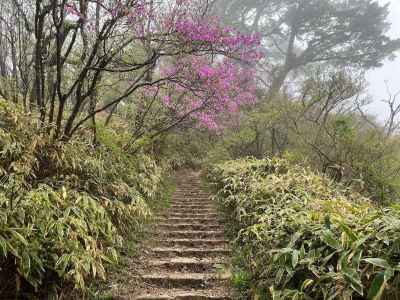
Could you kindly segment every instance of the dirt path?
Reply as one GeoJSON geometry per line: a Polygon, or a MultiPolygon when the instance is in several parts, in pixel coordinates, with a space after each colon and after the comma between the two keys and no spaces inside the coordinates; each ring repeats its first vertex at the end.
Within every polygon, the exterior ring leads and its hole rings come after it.
{"type": "Polygon", "coordinates": [[[138,276],[139,288],[128,299],[143,300],[220,300],[231,299],[228,292],[227,285],[229,277],[222,267],[229,253],[228,244],[224,237],[223,228],[218,219],[217,211],[209,197],[201,188],[198,174],[191,172],[186,172],[179,175],[177,181],[177,189],[173,196],[171,206],[167,211],[159,215],[159,222],[153,238],[153,245],[149,248],[138,276]]]}

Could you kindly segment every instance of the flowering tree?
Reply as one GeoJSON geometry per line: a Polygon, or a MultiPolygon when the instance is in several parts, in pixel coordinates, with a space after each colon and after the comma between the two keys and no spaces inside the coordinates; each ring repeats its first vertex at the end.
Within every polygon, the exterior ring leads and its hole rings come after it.
{"type": "Polygon", "coordinates": [[[34,75],[30,108],[39,110],[41,119],[55,139],[67,140],[85,123],[91,119],[94,123],[96,114],[110,110],[129,99],[133,101],[149,101],[139,95],[145,94],[158,101],[168,110],[173,111],[176,118],[160,130],[167,130],[187,118],[195,119],[208,128],[217,129],[220,114],[224,112],[236,112],[242,105],[254,102],[255,85],[249,69],[253,63],[260,58],[259,46],[260,40],[257,35],[243,35],[231,28],[223,27],[216,18],[208,16],[209,4],[207,0],[178,0],[174,1],[136,0],[46,0],[36,0],[31,3],[34,8],[34,15],[29,16],[29,10],[23,11],[23,2],[19,7],[27,21],[33,37],[35,50],[32,56],[34,75]],[[99,93],[108,100],[99,102],[99,93]]]}

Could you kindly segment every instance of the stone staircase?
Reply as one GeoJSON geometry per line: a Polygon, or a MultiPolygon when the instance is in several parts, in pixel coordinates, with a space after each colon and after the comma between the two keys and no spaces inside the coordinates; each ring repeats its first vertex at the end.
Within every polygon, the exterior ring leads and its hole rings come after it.
{"type": "Polygon", "coordinates": [[[159,222],[155,233],[153,246],[149,251],[146,263],[147,267],[140,273],[141,287],[132,299],[141,300],[226,300],[231,299],[228,288],[229,276],[223,267],[230,252],[227,242],[224,238],[223,226],[218,219],[217,211],[209,197],[201,188],[198,174],[191,172],[185,172],[178,176],[176,193],[175,191],[170,208],[165,212],[159,215],[159,222]]]}

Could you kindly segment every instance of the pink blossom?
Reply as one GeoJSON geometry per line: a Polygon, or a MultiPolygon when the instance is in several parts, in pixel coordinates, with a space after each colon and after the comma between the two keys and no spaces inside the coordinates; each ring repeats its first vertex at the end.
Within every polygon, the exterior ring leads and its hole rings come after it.
{"type": "Polygon", "coordinates": [[[208,78],[213,76],[214,75],[214,71],[212,67],[208,65],[204,65],[203,67],[202,65],[198,71],[198,72],[201,78],[208,78]]]}
{"type": "MultiPolygon", "coordinates": [[[[223,25],[217,17],[211,17],[203,13],[203,9],[208,5],[207,0],[183,0],[167,1],[162,5],[146,0],[122,0],[106,1],[96,0],[101,2],[101,6],[106,18],[111,19],[122,28],[128,28],[127,34],[132,36],[132,40],[146,40],[159,53],[161,58],[157,62],[157,76],[165,79],[168,83],[161,86],[150,87],[142,89],[143,97],[157,97],[162,105],[169,109],[173,108],[182,116],[189,113],[200,125],[213,130],[219,130],[223,119],[238,113],[243,106],[254,104],[255,100],[256,85],[252,68],[257,61],[263,58],[263,54],[261,50],[261,36],[257,34],[243,34],[232,28],[223,25]]],[[[66,13],[77,16],[82,19],[82,15],[74,4],[67,4],[65,9],[66,13]]],[[[90,17],[85,23],[90,24],[90,17]]]]}
{"type": "Polygon", "coordinates": [[[79,18],[84,20],[85,18],[81,13],[76,7],[75,4],[66,4],[65,7],[65,12],[71,15],[79,17],[79,18]]]}
{"type": "Polygon", "coordinates": [[[171,97],[168,95],[164,95],[162,98],[164,105],[168,106],[167,107],[171,105],[171,97]]]}
{"type": "MultiPolygon", "coordinates": [[[[179,67],[173,65],[168,67],[166,73],[179,70],[179,75],[187,85],[187,88],[182,89],[182,82],[173,83],[168,86],[168,91],[177,95],[176,99],[179,99],[180,103],[175,104],[179,107],[182,115],[194,110],[192,118],[196,119],[201,125],[209,129],[214,130],[221,127],[218,124],[222,116],[238,113],[242,106],[254,104],[256,99],[255,95],[256,87],[254,80],[253,73],[246,67],[240,66],[228,58],[216,63],[212,63],[205,57],[188,56],[179,61],[179,67]]],[[[173,99],[168,98],[171,102],[173,99]]],[[[164,98],[163,103],[166,103],[164,98]]]]}

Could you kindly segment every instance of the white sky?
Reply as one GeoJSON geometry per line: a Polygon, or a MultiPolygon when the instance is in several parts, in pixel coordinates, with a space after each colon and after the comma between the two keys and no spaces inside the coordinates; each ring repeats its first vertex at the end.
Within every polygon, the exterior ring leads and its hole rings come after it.
{"type": "MultiPolygon", "coordinates": [[[[369,94],[373,97],[374,103],[370,105],[369,110],[370,113],[377,115],[382,119],[385,114],[385,105],[380,101],[387,96],[387,84],[390,88],[392,94],[400,91],[400,50],[397,54],[398,56],[395,61],[387,61],[382,68],[372,70],[367,73],[367,78],[370,85],[368,90],[369,94]]],[[[400,0],[377,0],[383,4],[390,2],[390,22],[392,23],[391,34],[393,37],[400,38],[400,0]]]]}

